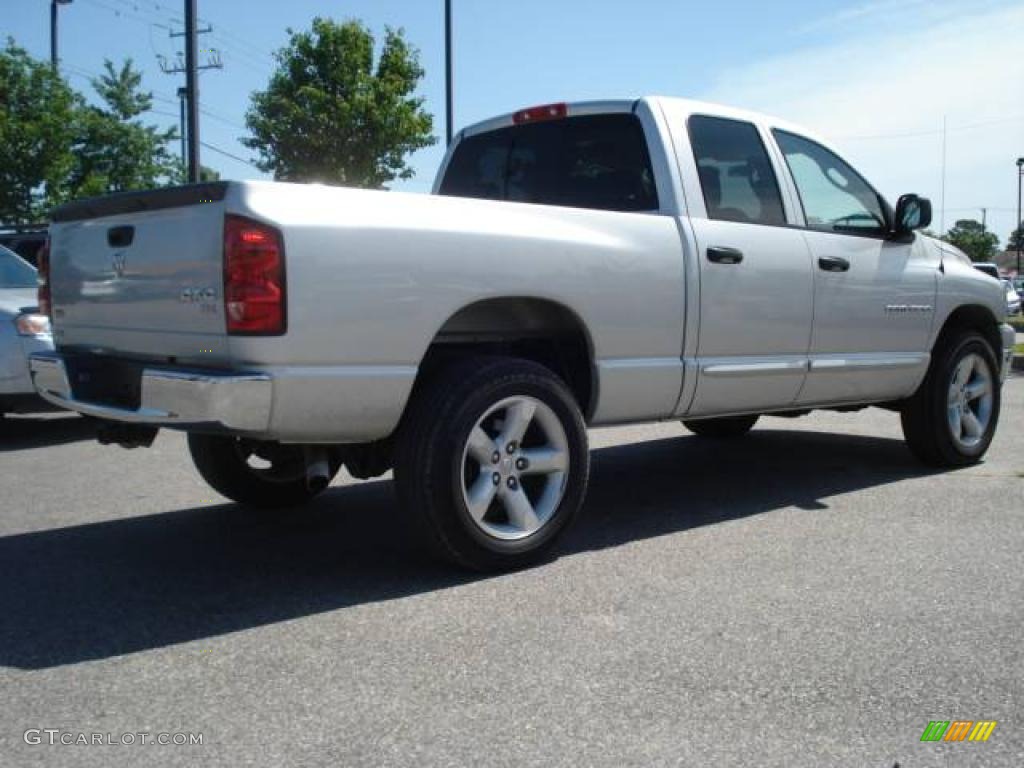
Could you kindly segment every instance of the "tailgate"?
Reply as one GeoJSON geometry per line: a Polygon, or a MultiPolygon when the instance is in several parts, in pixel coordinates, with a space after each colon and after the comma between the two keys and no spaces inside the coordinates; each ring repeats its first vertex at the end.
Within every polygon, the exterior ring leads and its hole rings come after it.
{"type": "Polygon", "coordinates": [[[223,231],[225,183],[217,183],[125,194],[73,203],[56,210],[52,218],[50,259],[54,336],[59,348],[79,348],[101,354],[214,365],[227,359],[223,290],[223,231]]]}

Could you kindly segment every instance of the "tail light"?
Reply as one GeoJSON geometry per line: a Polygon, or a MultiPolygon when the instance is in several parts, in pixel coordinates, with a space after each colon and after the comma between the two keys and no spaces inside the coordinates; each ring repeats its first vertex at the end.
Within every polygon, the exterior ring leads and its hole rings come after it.
{"type": "Polygon", "coordinates": [[[286,328],[286,290],[283,240],[279,231],[271,226],[239,216],[226,215],[224,231],[224,296],[228,333],[242,335],[282,335],[286,328]]]}
{"type": "Polygon", "coordinates": [[[556,103],[545,105],[537,106],[517,111],[513,116],[513,122],[515,125],[561,119],[567,117],[567,104],[563,103],[556,103]]]}
{"type": "Polygon", "coordinates": [[[50,240],[48,236],[37,254],[37,279],[38,283],[37,294],[38,312],[43,315],[50,316],[52,307],[50,281],[50,240]]]}

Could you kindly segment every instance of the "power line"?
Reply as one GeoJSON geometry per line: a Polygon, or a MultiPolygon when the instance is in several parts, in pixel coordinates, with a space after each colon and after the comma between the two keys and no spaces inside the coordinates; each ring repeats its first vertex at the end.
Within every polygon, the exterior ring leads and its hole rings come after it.
{"type": "Polygon", "coordinates": [[[258,166],[249,160],[245,159],[204,141],[200,141],[201,146],[205,148],[259,170],[258,166]]]}
{"type": "MultiPolygon", "coordinates": [[[[833,137],[834,140],[848,141],[905,138],[942,135],[944,131],[941,127],[937,129],[902,132],[882,133],[878,134],[837,136],[833,137]]],[[[1016,116],[989,120],[957,126],[949,126],[947,131],[963,131],[998,124],[1017,122],[1024,122],[1024,117],[1016,116]]]]}
{"type": "MultiPolygon", "coordinates": [[[[110,5],[100,0],[84,0],[88,3],[112,13],[116,16],[137,21],[144,24],[156,26],[170,31],[170,27],[162,23],[153,21],[152,18],[147,18],[128,10],[124,10],[115,6],[110,5]]],[[[137,8],[137,6],[132,7],[137,8]]]]}
{"type": "Polygon", "coordinates": [[[200,106],[200,112],[204,115],[216,121],[240,130],[248,130],[247,126],[241,124],[220,115],[205,108],[201,101],[200,106]]]}

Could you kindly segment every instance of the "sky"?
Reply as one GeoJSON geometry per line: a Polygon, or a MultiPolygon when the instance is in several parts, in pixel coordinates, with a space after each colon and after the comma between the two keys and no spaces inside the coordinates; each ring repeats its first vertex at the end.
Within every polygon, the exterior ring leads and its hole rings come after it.
{"type": "MultiPolygon", "coordinates": [[[[1014,224],[1017,200],[1016,158],[1024,153],[1024,2],[1001,0],[805,0],[751,1],[617,0],[454,0],[455,128],[533,104],[656,94],[704,99],[765,112],[802,124],[828,139],[893,202],[904,191],[930,196],[936,209],[933,229],[950,228],[956,219],[983,217],[1003,243],[1014,224]]],[[[199,0],[199,16],[214,31],[200,37],[200,48],[218,48],[224,67],[200,75],[201,138],[227,155],[204,147],[202,161],[228,178],[265,177],[246,161],[253,154],[239,143],[251,92],[264,88],[274,65],[273,52],[285,44],[288,28],[305,29],[316,15],[361,19],[380,36],[386,26],[401,27],[419,51],[426,74],[420,90],[434,116],[438,144],[412,156],[416,177],[393,188],[427,192],[444,152],[444,0],[286,0],[199,0]]],[[[168,33],[181,30],[181,0],[76,0],[60,9],[61,69],[76,89],[89,92],[88,78],[101,71],[104,59],[132,58],[155,96],[152,123],[177,125],[179,75],[163,74],[157,57],[174,60],[183,42],[168,33]]],[[[49,57],[49,0],[1,0],[0,39],[9,36],[40,59],[49,57]]]]}

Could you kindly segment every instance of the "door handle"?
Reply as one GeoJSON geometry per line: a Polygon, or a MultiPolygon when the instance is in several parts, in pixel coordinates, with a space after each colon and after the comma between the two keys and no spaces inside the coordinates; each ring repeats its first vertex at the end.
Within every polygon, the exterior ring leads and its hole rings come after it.
{"type": "Polygon", "coordinates": [[[821,270],[832,272],[845,272],[849,270],[850,266],[850,262],[846,259],[840,257],[824,256],[818,258],[818,265],[821,270]]]}
{"type": "Polygon", "coordinates": [[[714,263],[727,264],[739,264],[743,259],[743,252],[737,249],[728,247],[711,246],[707,248],[707,256],[708,260],[714,263]]]}

